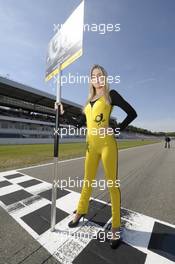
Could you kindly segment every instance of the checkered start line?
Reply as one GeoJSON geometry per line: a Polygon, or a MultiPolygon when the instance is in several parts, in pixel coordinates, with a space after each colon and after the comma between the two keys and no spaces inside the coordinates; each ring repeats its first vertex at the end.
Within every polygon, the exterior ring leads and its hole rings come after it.
{"type": "Polygon", "coordinates": [[[81,221],[77,227],[73,228],[68,228],[68,222],[73,219],[73,212],[81,194],[70,190],[57,188],[56,215],[56,223],[54,232],[50,232],[51,204],[52,185],[48,183],[25,174],[19,173],[15,170],[12,171],[4,172],[0,173],[0,206],[6,210],[23,228],[47,250],[52,255],[60,262],[65,264],[72,263],[79,264],[83,262],[85,264],[90,262],[98,264],[104,263],[141,264],[169,264],[175,262],[175,226],[169,223],[161,221],[121,207],[122,233],[122,242],[119,248],[115,250],[111,249],[107,240],[103,242],[93,238],[92,235],[108,229],[111,223],[111,205],[101,200],[91,198],[88,213],[84,222],[81,221]],[[81,234],[89,234],[85,237],[81,234]]]}

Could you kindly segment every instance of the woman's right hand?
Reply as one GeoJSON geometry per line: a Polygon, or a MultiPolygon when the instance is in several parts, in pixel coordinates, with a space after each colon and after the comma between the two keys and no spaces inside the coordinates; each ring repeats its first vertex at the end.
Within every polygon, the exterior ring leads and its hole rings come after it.
{"type": "Polygon", "coordinates": [[[60,105],[60,113],[61,115],[65,113],[63,112],[65,112],[63,108],[63,104],[60,102],[55,102],[54,106],[55,110],[58,109],[58,105],[60,105]]]}

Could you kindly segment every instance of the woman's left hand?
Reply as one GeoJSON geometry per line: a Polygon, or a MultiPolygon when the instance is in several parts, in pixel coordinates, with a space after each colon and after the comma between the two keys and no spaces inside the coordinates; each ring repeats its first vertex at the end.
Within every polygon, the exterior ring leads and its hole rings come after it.
{"type": "Polygon", "coordinates": [[[61,115],[64,114],[63,104],[60,102],[55,102],[55,111],[58,107],[59,104],[60,106],[60,111],[61,115]]]}

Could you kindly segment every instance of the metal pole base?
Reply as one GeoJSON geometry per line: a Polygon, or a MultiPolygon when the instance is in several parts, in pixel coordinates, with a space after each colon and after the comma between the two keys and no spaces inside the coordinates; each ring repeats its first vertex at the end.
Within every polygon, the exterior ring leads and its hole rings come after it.
{"type": "Polygon", "coordinates": [[[57,190],[57,186],[55,182],[53,182],[52,189],[52,198],[51,213],[51,231],[55,231],[56,217],[56,202],[57,190]]]}

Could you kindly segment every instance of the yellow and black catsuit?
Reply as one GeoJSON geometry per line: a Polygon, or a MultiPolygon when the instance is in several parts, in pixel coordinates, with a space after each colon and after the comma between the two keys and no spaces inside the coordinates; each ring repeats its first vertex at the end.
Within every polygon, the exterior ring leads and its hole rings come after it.
{"type": "MultiPolygon", "coordinates": [[[[95,101],[92,106],[90,102],[87,106],[86,104],[84,119],[86,119],[87,128],[86,141],[87,146],[86,151],[85,163],[84,172],[84,180],[80,198],[78,204],[77,209],[77,213],[83,214],[88,212],[89,200],[91,195],[92,189],[91,183],[95,179],[99,162],[101,158],[106,180],[114,183],[107,185],[109,190],[111,202],[112,223],[112,227],[115,228],[120,227],[121,222],[120,219],[120,210],[121,198],[120,189],[116,182],[118,175],[118,144],[115,138],[114,134],[100,134],[97,132],[100,127],[106,127],[110,126],[109,122],[110,118],[110,115],[112,111],[113,105],[117,105],[127,112],[128,115],[122,123],[118,127],[122,130],[137,116],[136,112],[115,90],[111,90],[110,95],[112,102],[111,104],[107,104],[103,95],[95,101]]],[[[82,123],[79,127],[83,125],[83,121],[82,123]]]]}

